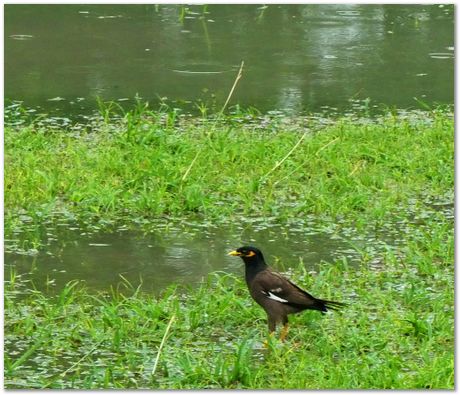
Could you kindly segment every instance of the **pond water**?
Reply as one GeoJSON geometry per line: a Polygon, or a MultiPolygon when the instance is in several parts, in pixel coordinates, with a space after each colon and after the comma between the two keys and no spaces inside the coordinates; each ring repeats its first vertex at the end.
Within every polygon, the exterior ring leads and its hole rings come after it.
{"type": "MultiPolygon", "coordinates": [[[[349,241],[350,230],[337,231],[337,227],[319,230],[301,223],[288,226],[271,223],[249,223],[244,226],[232,225],[218,226],[202,222],[185,222],[178,224],[159,222],[148,231],[132,230],[122,226],[112,231],[92,229],[84,229],[66,222],[41,229],[44,247],[39,249],[20,250],[17,242],[21,237],[21,232],[16,234],[17,238],[5,240],[5,275],[8,280],[11,269],[28,280],[32,280],[37,289],[49,291],[60,290],[68,281],[80,279],[92,290],[109,290],[111,286],[116,287],[126,279],[135,287],[142,283],[142,290],[157,293],[172,283],[186,283],[197,284],[211,272],[218,271],[244,276],[244,265],[241,259],[229,256],[228,252],[246,243],[261,247],[268,263],[280,270],[285,270],[298,265],[301,259],[308,270],[319,270],[320,265],[331,265],[334,259],[346,257],[352,262],[358,260],[358,256],[349,241]]],[[[364,244],[355,236],[353,243],[364,244]]]]}
{"type": "Polygon", "coordinates": [[[5,99],[24,101],[25,105],[55,115],[75,116],[94,111],[97,97],[117,101],[128,107],[136,95],[153,104],[164,101],[184,109],[199,101],[211,108],[220,109],[228,94],[240,65],[244,61],[243,75],[230,102],[255,107],[265,112],[274,109],[294,113],[305,111],[319,112],[328,107],[340,111],[356,104],[370,107],[382,104],[403,108],[420,106],[414,97],[426,103],[454,103],[454,5],[359,5],[347,4],[329,5],[223,4],[201,5],[121,5],[72,4],[54,5],[6,4],[5,9],[5,99]]]}
{"type": "Polygon", "coordinates": [[[247,244],[260,247],[268,264],[278,271],[285,272],[303,265],[308,272],[324,270],[345,258],[350,267],[363,264],[363,253],[366,257],[365,264],[375,270],[383,270],[383,253],[389,249],[399,255],[406,244],[406,235],[413,230],[412,226],[425,227],[426,220],[441,217],[453,223],[454,219],[453,197],[450,193],[435,200],[428,199],[421,204],[414,198],[399,216],[396,212],[393,220],[365,230],[358,230],[339,218],[333,220],[312,215],[301,218],[292,218],[281,223],[273,217],[234,219],[230,222],[217,222],[200,219],[161,219],[153,220],[137,219],[137,225],[128,226],[104,221],[100,224],[88,223],[76,224],[74,220],[59,212],[44,221],[39,231],[42,247],[38,249],[24,247],[29,233],[38,230],[26,215],[21,216],[22,222],[4,242],[5,278],[8,282],[12,271],[25,282],[33,281],[33,288],[53,293],[60,290],[68,281],[81,280],[92,291],[108,291],[112,287],[117,288],[126,280],[135,288],[142,284],[142,290],[153,293],[159,293],[172,283],[198,285],[210,272],[221,271],[244,277],[244,264],[241,259],[226,255],[232,250],[247,244]]]}

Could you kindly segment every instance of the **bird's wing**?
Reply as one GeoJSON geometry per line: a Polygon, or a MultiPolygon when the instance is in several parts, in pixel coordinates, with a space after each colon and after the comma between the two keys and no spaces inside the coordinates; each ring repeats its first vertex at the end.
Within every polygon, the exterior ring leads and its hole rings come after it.
{"type": "Polygon", "coordinates": [[[259,282],[261,288],[260,292],[270,299],[278,302],[296,306],[305,306],[314,305],[316,300],[314,297],[303,290],[290,281],[285,278],[278,273],[266,270],[260,277],[259,282]]]}

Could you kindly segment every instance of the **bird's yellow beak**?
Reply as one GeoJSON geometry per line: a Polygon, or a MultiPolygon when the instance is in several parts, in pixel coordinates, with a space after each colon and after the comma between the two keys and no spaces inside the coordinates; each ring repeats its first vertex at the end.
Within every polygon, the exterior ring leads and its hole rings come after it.
{"type": "Polygon", "coordinates": [[[233,256],[239,256],[243,255],[239,252],[235,250],[230,252],[229,251],[228,255],[233,256]]]}

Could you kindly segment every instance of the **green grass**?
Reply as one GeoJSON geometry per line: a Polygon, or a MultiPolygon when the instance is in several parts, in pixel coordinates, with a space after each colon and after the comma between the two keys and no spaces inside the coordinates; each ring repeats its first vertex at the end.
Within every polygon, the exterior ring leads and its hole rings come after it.
{"type": "Polygon", "coordinates": [[[200,287],[181,288],[173,285],[156,297],[123,283],[119,291],[95,294],[73,281],[55,295],[38,291],[13,271],[5,286],[5,387],[12,388],[291,388],[309,389],[454,388],[454,239],[453,222],[438,206],[451,203],[453,196],[454,131],[452,113],[438,109],[425,113],[390,114],[373,120],[346,118],[332,120],[259,118],[245,114],[218,120],[184,120],[175,112],[152,112],[140,107],[115,121],[107,109],[103,122],[71,130],[52,128],[38,121],[5,126],[5,235],[39,247],[39,226],[63,216],[89,223],[103,224],[115,220],[134,225],[139,218],[200,216],[212,221],[243,221],[246,216],[264,216],[281,222],[314,213],[320,222],[325,218],[384,235],[387,229],[401,228],[404,241],[383,251],[363,248],[360,265],[352,267],[346,259],[323,263],[317,273],[307,273],[301,261],[290,278],[316,296],[349,303],[345,311],[322,316],[316,312],[306,312],[292,317],[288,342],[280,343],[274,338],[263,348],[267,330],[263,311],[251,301],[242,279],[223,273],[210,274],[200,287]],[[152,375],[160,344],[173,317],[156,370],[152,375]]]}
{"type": "Polygon", "coordinates": [[[92,220],[143,217],[198,215],[213,219],[250,215],[275,217],[281,220],[310,213],[333,218],[340,216],[353,219],[355,226],[392,219],[399,208],[408,204],[409,199],[435,200],[453,192],[453,118],[451,113],[436,110],[426,115],[399,116],[390,114],[375,121],[341,118],[324,127],[313,120],[303,120],[303,125],[286,125],[275,119],[262,128],[259,123],[240,123],[231,118],[219,123],[205,119],[201,122],[182,121],[173,113],[148,112],[143,109],[127,113],[122,120],[104,123],[75,133],[50,129],[33,122],[19,127],[5,126],[5,231],[8,235],[24,214],[33,223],[39,223],[56,211],[81,219],[92,220]],[[288,155],[303,136],[302,142],[288,155]]]}
{"type": "Polygon", "coordinates": [[[291,330],[285,344],[273,338],[266,349],[262,344],[266,337],[265,313],[251,300],[242,279],[222,273],[211,274],[200,287],[185,289],[172,286],[156,298],[128,287],[123,291],[93,295],[76,283],[71,283],[55,296],[24,289],[25,285],[15,277],[7,281],[5,293],[5,384],[7,388],[289,388],[313,389],[454,388],[454,346],[453,231],[449,224],[430,220],[422,227],[413,225],[405,247],[399,251],[389,250],[381,257],[383,270],[374,270],[364,257],[360,267],[350,268],[345,260],[326,264],[316,275],[308,274],[301,264],[293,271],[292,278],[316,295],[350,303],[343,311],[322,316],[316,312],[307,312],[291,317],[291,330]],[[155,374],[151,374],[161,340],[172,316],[176,316],[165,342],[155,374]]]}

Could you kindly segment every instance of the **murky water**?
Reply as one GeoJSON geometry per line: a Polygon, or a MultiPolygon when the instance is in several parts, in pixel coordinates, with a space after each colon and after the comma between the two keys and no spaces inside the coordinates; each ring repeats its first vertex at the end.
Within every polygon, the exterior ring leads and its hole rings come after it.
{"type": "Polygon", "coordinates": [[[268,262],[279,270],[286,270],[292,266],[297,266],[301,258],[307,270],[318,270],[320,264],[327,265],[345,255],[352,261],[358,257],[356,251],[352,251],[348,239],[351,235],[333,229],[321,231],[301,226],[283,226],[275,224],[251,224],[243,226],[212,226],[208,223],[197,222],[171,226],[159,223],[154,230],[147,232],[129,230],[122,227],[112,232],[102,231],[85,231],[77,227],[64,223],[60,226],[48,227],[43,230],[43,241],[46,245],[43,249],[23,251],[18,249],[15,240],[6,240],[5,266],[7,280],[11,269],[33,281],[37,289],[58,290],[70,280],[83,280],[87,286],[95,290],[109,290],[111,286],[115,287],[123,281],[121,275],[135,287],[141,283],[144,290],[154,292],[160,291],[172,283],[198,283],[211,272],[219,270],[243,276],[244,265],[240,258],[226,256],[228,252],[246,243],[261,247],[268,262]]]}
{"type": "Polygon", "coordinates": [[[442,218],[453,223],[454,218],[453,194],[449,193],[434,200],[429,199],[423,202],[413,199],[400,216],[395,213],[394,221],[360,231],[337,220],[333,222],[310,215],[303,218],[293,218],[280,224],[273,218],[246,218],[225,223],[217,223],[201,220],[174,219],[140,222],[136,231],[123,225],[106,224],[84,224],[80,226],[56,212],[54,219],[48,218],[40,230],[43,247],[38,250],[32,248],[24,249],[22,241],[27,239],[27,216],[23,217],[23,222],[5,242],[5,278],[7,282],[12,270],[26,281],[32,281],[37,289],[51,292],[58,291],[70,280],[81,280],[92,290],[106,291],[123,283],[127,279],[134,288],[141,284],[144,291],[157,293],[171,284],[199,284],[210,272],[221,271],[244,277],[244,265],[241,259],[229,256],[228,252],[244,244],[250,244],[261,248],[269,265],[280,271],[285,272],[301,264],[309,271],[319,271],[345,258],[350,266],[362,264],[362,252],[370,258],[365,264],[377,270],[382,270],[382,255],[389,247],[397,253],[406,244],[406,234],[411,231],[411,224],[423,227],[427,219],[442,218]]]}
{"type": "Polygon", "coordinates": [[[97,96],[129,106],[136,94],[152,103],[167,99],[180,108],[194,107],[189,103],[200,101],[220,109],[232,85],[241,61],[245,62],[244,73],[231,102],[264,110],[284,110],[294,113],[305,110],[317,112],[325,108],[349,109],[357,99],[360,106],[386,105],[406,108],[419,106],[413,97],[428,103],[454,103],[454,26],[453,5],[355,5],[351,4],[325,5],[262,5],[258,4],[208,5],[89,5],[83,4],[49,5],[11,4],[5,6],[5,98],[15,100],[23,100],[25,105],[68,117],[94,110],[97,96]]]}

